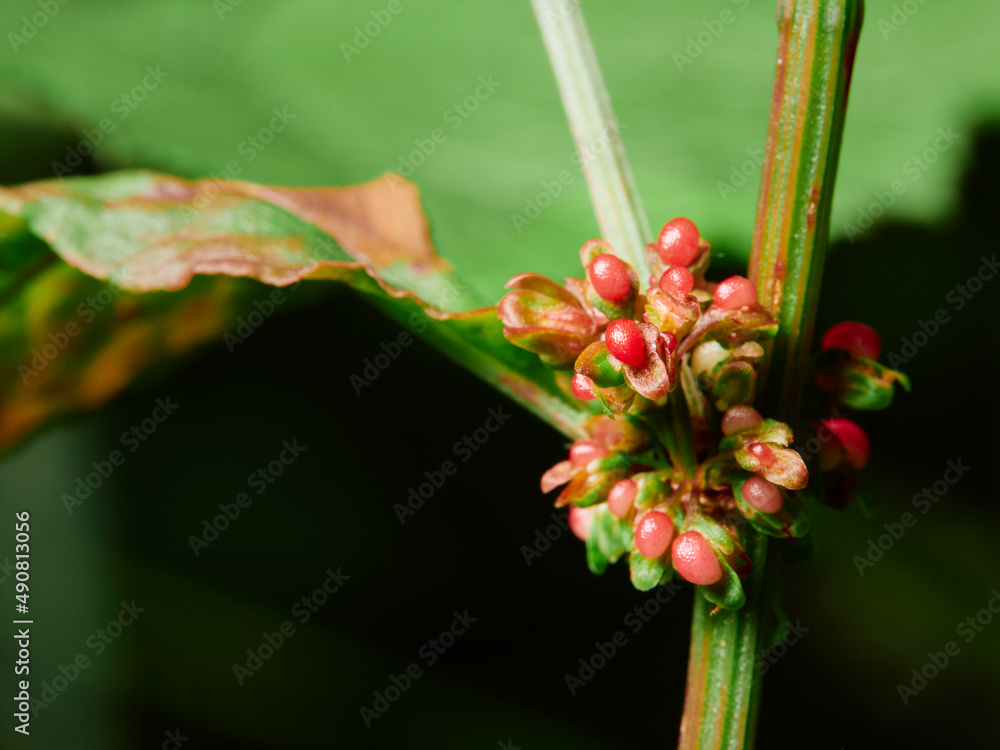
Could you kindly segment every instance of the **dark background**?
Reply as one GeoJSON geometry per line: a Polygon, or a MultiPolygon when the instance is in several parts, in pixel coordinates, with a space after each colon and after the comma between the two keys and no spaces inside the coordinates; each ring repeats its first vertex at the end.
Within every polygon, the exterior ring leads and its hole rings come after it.
{"type": "MultiPolygon", "coordinates": [[[[672,745],[682,707],[692,592],[687,587],[634,635],[622,618],[649,597],[630,588],[624,566],[599,579],[587,572],[581,543],[565,532],[529,567],[521,549],[552,523],[550,501],[538,489],[538,476],[564,455],[564,439],[420,342],[410,348],[358,395],[350,380],[400,329],[343,289],[317,285],[231,355],[221,342],[141,378],[108,408],[49,430],[5,455],[0,467],[3,512],[28,506],[33,512],[34,602],[38,607],[33,669],[40,683],[55,677],[60,666],[87,652],[93,663],[34,722],[30,747],[159,747],[177,727],[188,739],[182,747],[634,748],[672,745]],[[83,506],[68,515],[59,498],[166,396],[180,407],[83,506]],[[187,540],[295,437],[307,450],[197,558],[187,540]],[[367,730],[359,712],[465,609],[477,622],[367,730]],[[402,525],[393,509],[500,405],[514,416],[402,525]],[[232,673],[247,651],[291,619],[297,632],[240,687],[232,673]],[[629,643],[571,696],[564,679],[619,629],[629,643]],[[299,625],[291,609],[334,569],[351,577],[306,625],[299,625]],[[100,657],[84,644],[118,614],[120,601],[146,609],[100,657]]],[[[813,507],[815,555],[784,565],[784,610],[807,631],[767,672],[757,746],[766,748],[997,747],[991,713],[1000,696],[1000,624],[989,624],[967,645],[955,628],[986,605],[999,584],[991,471],[997,447],[998,308],[994,279],[959,311],[946,295],[993,254],[1000,134],[974,36],[954,41],[930,4],[885,40],[877,23],[892,6],[871,2],[845,144],[834,234],[818,321],[819,329],[847,317],[875,325],[886,353],[944,307],[952,318],[903,368],[915,383],[888,411],[861,419],[875,444],[865,481],[876,503],[872,518],[813,507]],[[900,164],[932,142],[949,117],[963,135],[897,204],[852,244],[842,225],[900,174],[900,164]],[[958,458],[972,470],[862,577],[852,560],[958,458]],[[962,650],[936,678],[904,707],[896,685],[956,639],[962,650]],[[943,74],[915,52],[937,32],[940,43],[928,55],[965,50],[943,74]],[[899,90],[914,80],[960,82],[947,87],[899,90]]],[[[511,229],[508,214],[567,160],[571,149],[530,15],[519,7],[512,22],[518,34],[484,42],[484,23],[463,5],[403,14],[330,88],[351,102],[351,117],[380,122],[395,90],[392,63],[364,72],[360,66],[378,55],[413,54],[415,42],[445,40],[420,64],[424,94],[440,89],[421,121],[417,93],[402,103],[394,127],[405,135],[375,147],[381,133],[369,135],[365,155],[347,155],[349,141],[328,153],[332,167],[322,179],[275,144],[254,179],[318,185],[371,178],[391,166],[412,138],[425,137],[448,102],[467,93],[448,71],[490,60],[534,86],[498,100],[452,139],[415,179],[423,189],[439,249],[469,275],[485,298],[520,269],[572,274],[576,246],[594,232],[581,183],[521,238],[511,229]],[[460,196],[469,169],[480,169],[475,196],[495,188],[495,204],[460,196]],[[550,165],[524,177],[514,173],[534,156],[550,165]],[[385,88],[360,96],[366,77],[385,76],[385,88]],[[502,142],[504,125],[520,122],[517,144],[502,142]],[[459,54],[485,46],[473,62],[459,54]]],[[[219,60],[198,48],[201,26],[181,31],[192,3],[64,7],[48,30],[0,68],[10,84],[0,120],[3,184],[52,176],[51,164],[108,105],[99,69],[122,63],[146,43],[156,51],[190,48],[187,92],[162,90],[173,102],[199,100],[198,128],[174,122],[156,130],[153,98],[81,172],[140,165],[194,176],[208,173],[243,136],[225,131],[227,97],[255,101],[218,85],[316,7],[292,2],[285,13],[242,5],[220,22],[207,2],[202,22],[219,60]],[[100,29],[89,43],[94,59],[73,68],[62,51],[79,49],[78,35],[100,29]],[[141,12],[167,26],[163,37],[130,25],[141,12]],[[219,90],[218,98],[199,99],[191,81],[219,90]],[[272,36],[258,36],[266,24],[285,19],[272,36]],[[175,154],[200,138],[202,151],[175,154]]],[[[587,4],[611,89],[622,92],[624,132],[654,224],[685,212],[700,224],[720,254],[716,270],[737,272],[746,255],[755,186],[724,202],[713,185],[763,139],[774,40],[772,8],[756,3],[689,70],[678,72],[670,56],[716,7],[653,10],[648,3],[587,4]],[[723,153],[700,159],[697,138],[688,135],[725,116],[724,87],[694,92],[701,76],[729,79],[744,49],[754,50],[752,94],[765,93],[714,135],[723,153]],[[671,40],[631,49],[637,24],[671,26],[671,40]],[[644,148],[675,132],[667,154],[644,148]],[[684,101],[687,119],[663,104],[684,101]]],[[[318,48],[284,49],[269,58],[290,96],[309,104],[301,81],[281,79],[280,70],[316,77],[318,48]]],[[[364,12],[328,11],[349,20],[325,44],[331,66],[340,40],[364,20],[364,12]]],[[[348,129],[337,106],[329,105],[331,129],[348,129]]],[[[492,4],[476,4],[484,16],[507,18],[492,4]]]]}

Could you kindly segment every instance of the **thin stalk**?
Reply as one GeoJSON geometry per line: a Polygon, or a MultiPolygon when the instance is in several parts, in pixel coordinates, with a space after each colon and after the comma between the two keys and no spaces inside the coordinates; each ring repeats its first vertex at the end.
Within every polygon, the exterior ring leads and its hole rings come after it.
{"type": "Polygon", "coordinates": [[[645,245],[653,239],[621,138],[619,129],[579,4],[565,0],[531,0],[577,149],[579,153],[603,239],[607,240],[621,256],[634,266],[643,285],[649,277],[649,271],[644,252],[645,245]]]}
{"type": "MultiPolygon", "coordinates": [[[[801,379],[806,367],[828,236],[830,209],[851,71],[861,22],[863,0],[781,0],[779,7],[779,43],[770,122],[749,274],[758,287],[760,301],[775,313],[780,324],[778,336],[768,348],[760,383],[772,372],[758,401],[767,415],[794,422],[801,398],[801,379]]],[[[701,595],[696,596],[686,698],[679,747],[685,750],[752,748],[762,682],[753,672],[754,656],[768,643],[760,619],[769,609],[774,596],[766,568],[767,540],[752,532],[745,543],[754,565],[747,587],[747,603],[742,610],[709,615],[712,605],[701,595]]]]}
{"type": "MultiPolygon", "coordinates": [[[[645,256],[645,247],[653,238],[620,134],[619,128],[579,4],[562,0],[531,0],[577,149],[580,156],[602,237],[612,245],[618,254],[633,265],[643,286],[651,275],[645,256]]],[[[677,453],[689,476],[696,464],[689,418],[683,396],[677,391],[670,399],[674,439],[668,447],[677,453]]]]}

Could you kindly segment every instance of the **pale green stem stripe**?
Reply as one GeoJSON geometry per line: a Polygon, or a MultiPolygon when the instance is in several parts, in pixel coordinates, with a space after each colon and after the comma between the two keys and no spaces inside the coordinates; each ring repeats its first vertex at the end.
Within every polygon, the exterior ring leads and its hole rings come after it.
{"type": "Polygon", "coordinates": [[[643,288],[650,277],[644,251],[645,245],[653,239],[621,138],[620,132],[579,4],[565,0],[531,0],[584,171],[603,238],[612,244],[616,251],[636,268],[643,288]]]}

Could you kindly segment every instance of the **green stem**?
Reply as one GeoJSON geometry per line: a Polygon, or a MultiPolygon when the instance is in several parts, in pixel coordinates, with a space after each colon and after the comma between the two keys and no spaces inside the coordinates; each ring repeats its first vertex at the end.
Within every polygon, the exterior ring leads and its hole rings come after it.
{"type": "MultiPolygon", "coordinates": [[[[760,300],[777,315],[780,333],[769,347],[759,383],[764,384],[768,372],[772,372],[758,402],[767,415],[794,422],[798,412],[828,236],[830,209],[852,65],[862,16],[863,0],[781,0],[779,7],[779,46],[766,151],[749,274],[758,286],[760,300]]],[[[700,595],[696,597],[686,698],[679,747],[685,750],[752,748],[761,681],[753,672],[754,658],[767,642],[760,618],[770,610],[774,593],[766,582],[767,540],[759,534],[750,533],[745,544],[754,566],[747,588],[747,603],[742,610],[711,615],[712,605],[700,595]]]]}
{"type": "Polygon", "coordinates": [[[801,400],[802,377],[810,352],[813,326],[829,236],[829,221],[852,67],[862,19],[863,0],[782,0],[779,6],[781,33],[770,124],[749,270],[751,279],[758,285],[760,301],[776,313],[780,327],[764,361],[777,380],[765,393],[762,406],[783,420],[795,420],[801,400]]]}
{"type": "Polygon", "coordinates": [[[634,266],[643,286],[650,273],[645,259],[644,246],[652,240],[648,222],[620,136],[620,132],[579,4],[565,0],[531,0],[534,9],[585,175],[603,238],[634,266]]]}
{"type": "Polygon", "coordinates": [[[766,599],[763,595],[763,574],[767,553],[766,537],[752,532],[745,540],[745,547],[755,571],[745,585],[747,601],[741,610],[724,610],[712,615],[715,606],[697,590],[692,622],[692,634],[684,712],[681,725],[679,748],[734,748],[751,747],[756,716],[749,708],[755,701],[754,693],[759,693],[759,679],[755,679],[756,645],[759,639],[759,630],[766,599]]]}
{"type": "MultiPolygon", "coordinates": [[[[619,131],[619,127],[599,67],[579,3],[562,0],[531,0],[583,167],[602,236],[636,269],[641,285],[645,286],[650,272],[645,256],[645,247],[653,238],[619,131]]],[[[696,463],[689,417],[683,396],[677,390],[670,399],[674,439],[668,447],[672,454],[679,452],[680,463],[691,476],[696,463]]]]}

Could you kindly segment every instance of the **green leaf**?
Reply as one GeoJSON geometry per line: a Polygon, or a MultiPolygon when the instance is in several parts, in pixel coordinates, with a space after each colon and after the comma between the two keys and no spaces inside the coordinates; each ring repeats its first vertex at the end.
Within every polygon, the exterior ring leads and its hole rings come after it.
{"type": "Polygon", "coordinates": [[[609,565],[617,561],[630,547],[632,540],[631,528],[627,523],[622,521],[609,512],[606,506],[601,506],[593,509],[593,518],[586,545],[588,564],[592,572],[598,575],[603,574],[609,565]]]}
{"type": "Polygon", "coordinates": [[[279,287],[305,280],[344,281],[392,317],[571,437],[583,437],[582,423],[590,414],[568,393],[568,379],[555,374],[533,356],[505,340],[494,307],[455,311],[474,300],[448,263],[434,253],[415,187],[395,176],[356,187],[307,189],[275,188],[234,182],[186,181],[142,171],[0,188],[0,210],[23,221],[4,254],[3,321],[0,354],[7,365],[0,379],[0,445],[8,445],[55,414],[98,406],[154,362],[214,338],[235,327],[237,312],[250,304],[248,295],[239,300],[233,280],[191,283],[197,274],[248,277],[279,287]],[[110,313],[82,321],[56,367],[45,367],[38,380],[17,369],[75,320],[89,293],[112,289],[96,280],[114,282],[115,304],[110,313]],[[24,234],[24,228],[45,241],[64,263],[24,234]],[[176,298],[151,291],[186,289],[176,298]]]}
{"type": "Polygon", "coordinates": [[[737,610],[744,606],[746,599],[741,579],[727,561],[719,560],[723,570],[723,576],[719,582],[711,585],[698,587],[701,593],[706,599],[719,607],[729,610],[737,610]]]}
{"type": "Polygon", "coordinates": [[[629,560],[631,582],[636,589],[642,591],[648,591],[670,580],[673,574],[673,567],[670,561],[669,553],[657,559],[647,559],[640,554],[633,542],[629,560]]]}
{"type": "MultiPolygon", "coordinates": [[[[242,171],[234,179],[308,185],[363,181],[399,166],[439,127],[447,138],[408,176],[419,184],[436,233],[436,247],[477,291],[494,303],[510,275],[530,268],[557,280],[576,271],[576,258],[553,251],[571,237],[569,253],[596,231],[596,223],[559,103],[528,3],[484,4],[460,14],[448,0],[424,0],[415,14],[409,4],[370,45],[348,59],[342,48],[384,3],[241,3],[220,21],[211,2],[98,1],[66,5],[28,44],[13,52],[5,32],[21,33],[22,17],[40,10],[33,0],[0,4],[0,22],[8,54],[0,56],[0,93],[25,115],[57,124],[78,143],[106,117],[115,127],[94,149],[101,166],[147,166],[191,177],[223,172],[232,160],[242,171]],[[169,76],[125,117],[111,104],[142,82],[145,66],[159,64],[169,76]],[[238,148],[268,124],[271,108],[285,106],[298,117],[261,152],[238,148]],[[566,170],[565,190],[530,223],[514,225],[510,215],[521,214],[566,170]],[[501,84],[472,111],[455,108],[476,91],[480,74],[501,84]]],[[[715,247],[733,258],[745,259],[752,229],[773,65],[774,2],[721,2],[710,10],[699,4],[622,0],[612,4],[584,3],[596,48],[653,224],[680,214],[694,218],[715,247]],[[734,22],[696,58],[683,62],[685,47],[724,6],[734,11],[734,22]]],[[[888,32],[878,22],[890,20],[892,1],[870,4],[871,16],[851,95],[851,122],[833,224],[838,233],[899,176],[909,187],[886,214],[915,221],[938,220],[951,208],[954,185],[971,147],[971,123],[991,121],[1000,110],[997,48],[989,34],[969,33],[968,18],[978,19],[981,30],[1000,26],[1000,6],[990,0],[965,0],[960,14],[947,3],[926,3],[899,28],[888,32]],[[962,135],[920,180],[911,183],[900,166],[933,144],[938,127],[962,135]],[[885,92],[934,91],[934,97],[894,97],[891,126],[887,121],[885,92]],[[936,60],[962,60],[960,74],[936,60]]],[[[53,151],[52,161],[65,161],[65,147],[53,151]]]]}

